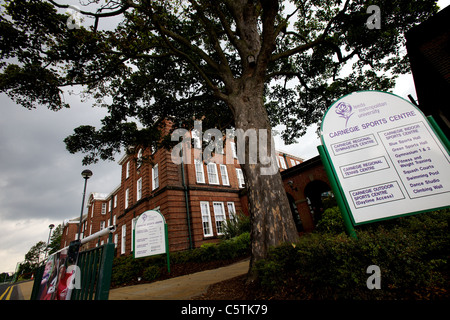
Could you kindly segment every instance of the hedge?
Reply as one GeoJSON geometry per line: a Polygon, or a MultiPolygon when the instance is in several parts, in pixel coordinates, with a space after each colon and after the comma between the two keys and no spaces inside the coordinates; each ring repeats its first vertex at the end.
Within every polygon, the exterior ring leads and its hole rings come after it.
{"type": "Polygon", "coordinates": [[[331,208],[326,210],[316,232],[304,236],[296,243],[283,245],[271,249],[268,259],[258,262],[257,267],[261,284],[264,289],[275,294],[277,292],[294,299],[422,299],[449,298],[450,278],[449,266],[450,252],[450,209],[401,218],[357,228],[358,239],[352,239],[345,234],[338,208],[331,208]],[[365,273],[369,265],[378,265],[381,271],[381,289],[369,290],[366,282],[371,273],[365,273]]]}

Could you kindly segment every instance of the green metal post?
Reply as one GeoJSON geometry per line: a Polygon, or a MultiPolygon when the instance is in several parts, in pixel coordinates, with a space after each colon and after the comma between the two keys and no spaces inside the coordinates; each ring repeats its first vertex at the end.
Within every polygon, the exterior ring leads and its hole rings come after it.
{"type": "Polygon", "coordinates": [[[345,203],[341,189],[340,189],[333,169],[331,165],[325,150],[323,146],[319,145],[317,148],[319,152],[320,157],[324,166],[325,171],[330,181],[331,186],[334,193],[340,210],[343,218],[347,234],[352,238],[357,239],[357,235],[350,218],[349,211],[345,203]]]}
{"type": "Polygon", "coordinates": [[[449,140],[440,127],[436,121],[432,116],[428,116],[427,118],[428,122],[445,147],[446,147],[448,154],[450,151],[450,142],[449,140]]]}
{"type": "Polygon", "coordinates": [[[35,269],[34,277],[34,281],[31,295],[30,300],[38,300],[38,295],[42,278],[44,271],[45,267],[45,263],[39,267],[35,269]]]}
{"type": "Polygon", "coordinates": [[[165,228],[165,242],[166,246],[167,264],[168,272],[170,275],[170,258],[169,249],[168,232],[168,228],[167,223],[164,224],[165,228]]]}
{"type": "Polygon", "coordinates": [[[112,242],[104,245],[103,252],[100,263],[100,269],[97,286],[95,298],[97,300],[108,300],[109,296],[110,286],[111,282],[112,268],[114,256],[114,250],[115,246],[112,242]]]}

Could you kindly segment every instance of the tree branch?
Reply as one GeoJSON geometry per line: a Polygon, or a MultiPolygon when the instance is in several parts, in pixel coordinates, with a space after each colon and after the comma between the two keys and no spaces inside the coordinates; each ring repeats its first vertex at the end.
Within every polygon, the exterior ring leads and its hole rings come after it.
{"type": "Polygon", "coordinates": [[[201,7],[200,7],[196,1],[189,0],[191,3],[197,11],[197,12],[204,27],[209,36],[208,38],[214,47],[214,48],[220,59],[221,65],[220,67],[218,66],[221,70],[226,72],[232,75],[231,70],[229,66],[228,61],[220,45],[219,39],[215,29],[210,20],[206,18],[201,7]]]}
{"type": "Polygon", "coordinates": [[[275,54],[271,57],[271,61],[274,61],[300,53],[308,50],[324,42],[324,40],[322,37],[318,37],[317,39],[311,42],[301,45],[289,50],[287,50],[278,54],[275,54]]]}
{"type": "MultiPolygon", "coordinates": [[[[123,0],[120,9],[114,11],[103,13],[95,13],[87,11],[79,10],[80,13],[88,16],[92,16],[96,18],[110,17],[122,14],[123,13],[127,10],[132,7],[136,8],[140,7],[137,5],[131,0],[123,0]]],[[[63,8],[67,9],[71,8],[72,9],[75,7],[72,5],[68,5],[60,4],[52,0],[46,0],[48,1],[55,6],[59,8],[63,8]]]]}

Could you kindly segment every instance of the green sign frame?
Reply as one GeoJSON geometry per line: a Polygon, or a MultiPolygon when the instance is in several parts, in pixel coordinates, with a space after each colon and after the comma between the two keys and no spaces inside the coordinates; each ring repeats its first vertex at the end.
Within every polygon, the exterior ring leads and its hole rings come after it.
{"type": "Polygon", "coordinates": [[[168,235],[168,227],[165,219],[162,213],[158,210],[148,210],[141,214],[136,221],[135,227],[133,230],[133,258],[136,259],[165,253],[167,258],[167,265],[168,273],[170,273],[170,255],[168,235]],[[164,241],[164,253],[157,249],[155,253],[152,253],[154,247],[150,245],[156,241],[156,246],[161,245],[161,242],[164,241]],[[143,242],[139,245],[144,248],[141,253],[137,256],[137,247],[136,242],[143,242]],[[164,238],[158,243],[158,232],[159,234],[159,238],[164,238]],[[158,224],[164,224],[162,229],[158,224]],[[140,234],[137,239],[136,233],[140,234]],[[161,232],[165,234],[161,237],[161,232]]]}
{"type": "MultiPolygon", "coordinates": [[[[408,202],[408,198],[418,202],[411,194],[411,187],[404,181],[411,178],[421,181],[418,174],[412,177],[404,174],[407,170],[398,171],[399,164],[394,156],[404,157],[406,151],[400,154],[396,151],[406,146],[413,148],[413,144],[406,145],[406,139],[398,140],[394,133],[385,130],[398,125],[398,131],[409,129],[411,123],[417,125],[416,138],[424,144],[429,143],[418,133],[423,132],[433,141],[429,145],[438,146],[441,153],[439,161],[441,172],[436,181],[447,180],[450,171],[449,158],[450,142],[431,117],[426,118],[418,108],[408,101],[394,94],[378,91],[358,91],[342,97],[333,103],[324,114],[321,129],[321,139],[322,145],[317,148],[344,219],[347,233],[356,238],[354,226],[441,209],[450,208],[450,198],[443,200],[443,196],[439,197],[440,205],[434,205],[429,198],[422,201],[420,209],[397,213],[395,206],[402,202],[408,202]],[[377,176],[379,178],[384,171],[392,176],[397,173],[397,181],[380,183],[377,189],[386,188],[398,189],[397,193],[401,195],[395,199],[396,193],[388,195],[394,198],[392,206],[381,201],[382,210],[393,210],[393,215],[356,221],[354,211],[358,211],[351,193],[352,188],[361,194],[378,186],[368,184],[364,186],[365,180],[369,177],[377,176]],[[355,173],[348,169],[361,167],[361,163],[366,164],[372,157],[377,159],[379,165],[367,174],[355,173]],[[362,137],[372,144],[364,150],[353,145],[352,139],[360,139],[362,137]],[[397,106],[403,116],[399,116],[395,112],[397,106]],[[343,165],[343,159],[348,159],[349,166],[343,165]],[[330,143],[336,137],[340,144],[330,143]],[[370,110],[378,116],[371,117],[370,110]],[[357,118],[361,116],[365,117],[363,121],[357,118]],[[391,148],[391,144],[399,146],[391,148]],[[347,146],[351,151],[344,150],[347,146]],[[369,110],[366,115],[363,110],[369,110]],[[335,148],[342,145],[342,149],[335,148]],[[345,178],[344,173],[350,175],[345,178]],[[422,202],[429,202],[425,206],[422,202]],[[348,202],[350,197],[352,205],[348,202]],[[391,117],[389,112],[394,112],[391,117]],[[364,159],[366,153],[368,158],[364,159]]],[[[444,190],[447,194],[448,185],[443,182],[444,190]]],[[[376,201],[371,196],[367,195],[370,201],[376,201]]],[[[432,156],[428,156],[427,161],[432,162],[432,156]]],[[[416,188],[414,192],[424,192],[416,188]]]]}

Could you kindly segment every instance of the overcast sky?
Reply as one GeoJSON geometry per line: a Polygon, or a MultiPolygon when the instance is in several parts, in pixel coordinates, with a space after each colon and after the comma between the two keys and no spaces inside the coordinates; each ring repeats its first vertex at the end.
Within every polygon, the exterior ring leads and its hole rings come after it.
{"type": "MultiPolygon", "coordinates": [[[[64,220],[80,216],[82,194],[84,181],[80,174],[86,167],[81,166],[82,154],[73,155],[66,151],[63,139],[73,133],[73,129],[81,125],[100,126],[100,121],[105,115],[105,110],[91,107],[89,101],[83,103],[79,96],[65,94],[66,101],[70,103],[72,108],[54,112],[42,107],[31,111],[17,105],[4,94],[0,94],[1,117],[0,122],[0,272],[14,272],[17,263],[23,261],[25,255],[31,247],[39,241],[47,241],[50,224],[60,225],[64,220]]],[[[87,195],[91,192],[110,193],[120,182],[120,166],[115,162],[101,162],[87,167],[95,173],[88,182],[87,195]]],[[[276,139],[277,148],[308,160],[317,155],[316,147],[319,143],[314,127],[294,145],[284,146],[280,140],[276,139]]],[[[412,76],[406,75],[398,80],[394,93],[406,99],[409,93],[416,99],[412,76]]],[[[443,7],[449,4],[450,0],[438,2],[443,7]]]]}

